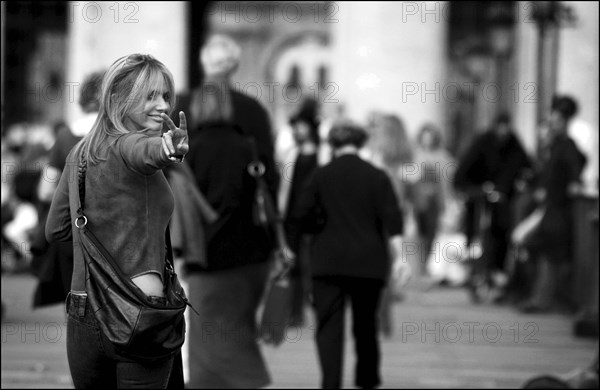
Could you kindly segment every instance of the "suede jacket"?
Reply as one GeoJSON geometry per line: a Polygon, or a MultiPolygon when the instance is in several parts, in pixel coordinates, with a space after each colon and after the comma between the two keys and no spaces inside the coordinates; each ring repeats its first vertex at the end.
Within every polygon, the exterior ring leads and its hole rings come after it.
{"type": "MultiPolygon", "coordinates": [[[[171,163],[161,147],[161,137],[150,137],[142,133],[131,133],[109,138],[107,143],[99,150],[103,160],[95,164],[88,162],[85,184],[84,214],[88,220],[88,228],[116,260],[120,262],[122,271],[131,278],[151,272],[157,273],[162,277],[166,252],[165,241],[165,232],[174,208],[173,194],[162,170],[171,163]]],[[[68,155],[66,164],[52,202],[46,224],[45,234],[49,242],[73,240],[74,256],[74,266],[71,291],[78,292],[85,291],[85,268],[74,221],[77,215],[79,194],[78,181],[78,168],[83,142],[81,140],[68,155]]]]}

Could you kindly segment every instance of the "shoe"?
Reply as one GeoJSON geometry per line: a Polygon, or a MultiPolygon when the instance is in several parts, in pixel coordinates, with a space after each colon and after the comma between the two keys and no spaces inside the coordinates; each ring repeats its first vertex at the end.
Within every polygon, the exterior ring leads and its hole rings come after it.
{"type": "Polygon", "coordinates": [[[506,294],[501,294],[499,295],[493,299],[493,304],[498,305],[502,305],[507,304],[510,302],[511,298],[506,294]]]}
{"type": "Polygon", "coordinates": [[[303,316],[292,316],[290,319],[288,327],[296,327],[300,328],[304,326],[305,322],[303,316]]]}
{"type": "Polygon", "coordinates": [[[504,288],[508,283],[508,277],[504,272],[500,271],[496,271],[491,274],[490,279],[491,277],[491,282],[495,287],[500,288],[504,288]]]}
{"type": "Polygon", "coordinates": [[[547,313],[551,310],[550,309],[549,307],[542,306],[531,302],[527,302],[519,307],[519,311],[526,314],[538,314],[547,313]]]}

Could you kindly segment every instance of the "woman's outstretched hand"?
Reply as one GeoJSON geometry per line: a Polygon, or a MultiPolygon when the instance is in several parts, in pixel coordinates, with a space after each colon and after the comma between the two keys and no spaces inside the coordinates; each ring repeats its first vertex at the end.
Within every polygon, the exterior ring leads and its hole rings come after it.
{"type": "Polygon", "coordinates": [[[162,134],[162,143],[163,149],[171,161],[182,161],[184,156],[189,150],[187,123],[186,117],[184,111],[179,111],[180,125],[178,128],[169,116],[164,113],[160,115],[165,121],[170,130],[162,134]]]}

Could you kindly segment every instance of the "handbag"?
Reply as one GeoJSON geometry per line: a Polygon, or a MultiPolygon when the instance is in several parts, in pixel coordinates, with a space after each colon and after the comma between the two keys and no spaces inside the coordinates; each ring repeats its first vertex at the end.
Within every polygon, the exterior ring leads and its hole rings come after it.
{"type": "Polygon", "coordinates": [[[277,346],[281,344],[285,338],[287,326],[291,317],[294,294],[294,282],[289,278],[289,273],[276,276],[271,282],[265,299],[260,326],[260,334],[261,338],[265,343],[277,346]]]}
{"type": "Polygon", "coordinates": [[[288,248],[281,218],[264,179],[265,165],[259,160],[257,148],[254,139],[249,137],[252,150],[253,159],[248,166],[248,172],[256,180],[256,187],[253,206],[253,220],[256,226],[260,226],[269,232],[275,232],[276,246],[272,254],[274,267],[270,280],[259,327],[259,333],[263,341],[270,344],[279,345],[285,337],[285,330],[291,315],[293,295],[293,283],[288,275],[295,262],[295,256],[288,248]]]}
{"type": "Polygon", "coordinates": [[[266,169],[264,164],[260,161],[256,144],[252,137],[248,137],[252,152],[252,160],[248,165],[248,173],[255,179],[256,185],[252,211],[253,221],[255,225],[260,226],[269,231],[282,222],[273,199],[266,183],[264,176],[266,169]]]}
{"type": "Polygon", "coordinates": [[[86,161],[82,160],[79,166],[79,194],[77,216],[74,222],[77,228],[85,264],[86,280],[86,290],[89,302],[99,326],[104,334],[117,350],[131,357],[143,359],[153,359],[166,357],[177,352],[185,341],[185,323],[184,314],[189,302],[174,270],[169,229],[167,228],[165,234],[167,249],[163,278],[166,304],[155,303],[124,274],[115,260],[87,227],[87,219],[84,213],[86,161]]]}

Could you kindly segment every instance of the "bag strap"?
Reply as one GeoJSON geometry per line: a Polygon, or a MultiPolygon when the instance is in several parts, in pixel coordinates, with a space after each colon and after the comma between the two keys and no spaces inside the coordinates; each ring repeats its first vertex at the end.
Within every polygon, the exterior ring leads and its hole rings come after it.
{"type": "Polygon", "coordinates": [[[272,208],[271,213],[273,216],[274,222],[269,217],[269,222],[271,223],[272,227],[276,233],[276,237],[278,246],[283,247],[285,243],[285,236],[283,233],[282,219],[277,209],[269,191],[264,176],[266,169],[265,165],[260,160],[256,143],[254,138],[248,135],[248,140],[250,144],[252,153],[252,162],[249,164],[248,169],[250,175],[254,177],[257,186],[261,187],[264,191],[265,196],[270,197],[266,201],[267,207],[272,208]]]}
{"type": "MultiPolygon", "coordinates": [[[[275,232],[275,237],[278,250],[284,256],[286,248],[289,248],[283,226],[283,221],[268,189],[264,176],[266,169],[263,163],[260,161],[257,146],[255,140],[252,136],[247,136],[251,147],[253,161],[250,163],[248,168],[250,175],[254,177],[256,181],[256,185],[262,187],[265,196],[270,198],[264,202],[272,209],[272,213],[274,216],[274,220],[269,219],[271,226],[275,232]]],[[[286,261],[286,271],[278,278],[283,278],[287,273],[295,261],[294,259],[290,259],[283,256],[286,261]]]]}
{"type": "Polygon", "coordinates": [[[172,249],[170,236],[170,232],[169,225],[167,225],[167,227],[165,231],[166,254],[165,260],[168,265],[169,265],[171,270],[174,270],[174,263],[172,249]]]}
{"type": "MultiPolygon", "coordinates": [[[[78,208],[77,213],[79,218],[85,218],[83,212],[85,201],[85,180],[87,168],[87,160],[83,159],[83,152],[79,162],[78,169],[78,188],[79,192],[78,203],[78,208]]],[[[87,217],[84,221],[87,222],[87,217]]]]}

